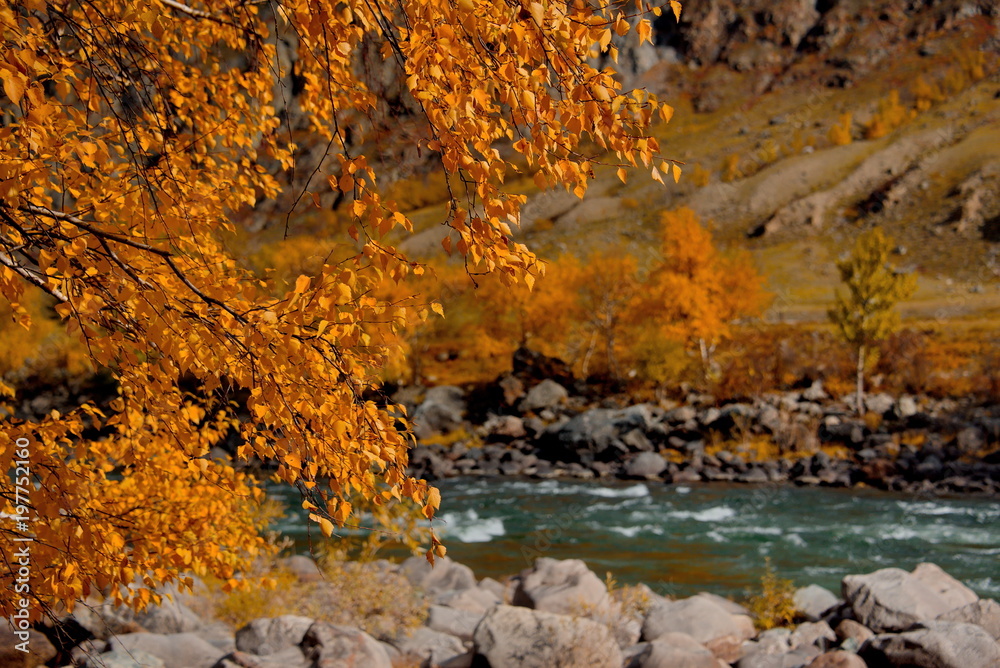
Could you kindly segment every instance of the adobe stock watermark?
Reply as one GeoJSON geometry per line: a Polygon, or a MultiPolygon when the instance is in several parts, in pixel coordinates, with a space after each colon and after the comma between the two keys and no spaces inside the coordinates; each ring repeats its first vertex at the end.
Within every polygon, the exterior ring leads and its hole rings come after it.
{"type": "Polygon", "coordinates": [[[31,441],[26,438],[18,438],[15,442],[14,478],[15,492],[14,515],[5,516],[14,522],[17,535],[13,540],[18,546],[9,562],[12,568],[15,582],[14,593],[18,595],[14,612],[9,620],[17,639],[22,641],[14,646],[19,651],[26,653],[30,652],[30,604],[31,550],[30,545],[33,540],[28,534],[30,528],[28,510],[30,506],[31,480],[30,458],[31,452],[31,441]]]}

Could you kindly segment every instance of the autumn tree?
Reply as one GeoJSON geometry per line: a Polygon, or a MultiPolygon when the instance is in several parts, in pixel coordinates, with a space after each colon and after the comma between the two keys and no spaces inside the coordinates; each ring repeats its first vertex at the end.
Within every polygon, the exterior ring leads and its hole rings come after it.
{"type": "Polygon", "coordinates": [[[864,413],[864,375],[866,367],[872,362],[876,344],[884,339],[899,327],[899,316],[895,309],[897,303],[912,296],[916,288],[915,274],[904,274],[897,271],[890,261],[893,243],[880,228],[875,227],[859,235],[849,256],[837,262],[844,291],[837,290],[835,305],[827,312],[842,339],[852,347],[856,356],[856,408],[859,415],[864,413]]]}
{"type": "MultiPolygon", "coordinates": [[[[255,483],[228,463],[208,457],[209,448],[233,431],[241,438],[237,456],[273,461],[280,478],[299,487],[312,517],[327,535],[351,520],[356,494],[382,504],[410,498],[430,518],[439,504],[438,492],[406,474],[408,434],[398,428],[399,407],[373,402],[368,394],[390,352],[376,328],[400,326],[410,307],[379,298],[373,287],[385,280],[404,282],[419,268],[388,241],[393,230],[412,230],[411,220],[379,191],[379,176],[394,167],[376,155],[394,113],[406,114],[405,131],[415,154],[431,155],[444,169],[452,200],[440,223],[447,250],[462,254],[469,272],[495,272],[505,283],[532,283],[539,270],[534,255],[510,236],[524,197],[509,190],[509,180],[528,169],[541,187],[563,186],[583,196],[598,156],[585,153],[594,144],[622,166],[642,166],[656,179],[667,168],[648,129],[654,118],[670,119],[671,109],[643,90],[623,91],[611,71],[591,67],[591,56],[631,29],[649,41],[651,26],[606,3],[468,0],[377,2],[348,0],[87,1],[0,0],[0,292],[22,327],[33,328],[30,290],[43,292],[96,366],[112,370],[119,394],[105,412],[90,404],[31,423],[9,417],[0,422],[0,469],[30,468],[25,480],[0,477],[3,511],[25,520],[0,526],[0,547],[6,560],[29,537],[32,568],[29,596],[39,608],[105,591],[113,601],[141,606],[157,598],[150,589],[169,581],[191,584],[183,573],[212,574],[237,587],[244,566],[264,549],[255,483]],[[264,210],[287,228],[296,205],[335,205],[350,218],[338,252],[329,254],[312,274],[299,274],[285,289],[248,269],[226,242],[241,217],[264,210]],[[387,104],[384,73],[397,74],[396,104],[387,104]]],[[[15,567],[0,572],[0,615],[13,613],[15,567]]]]}
{"type": "Polygon", "coordinates": [[[712,366],[712,356],[719,341],[730,336],[732,323],[740,318],[760,315],[770,296],[763,288],[764,278],[757,272],[747,252],[721,253],[714,244],[711,233],[702,226],[696,213],[687,207],[662,214],[662,240],[660,257],[651,269],[647,281],[649,289],[644,293],[642,313],[659,323],[663,336],[680,340],[698,351],[704,373],[708,374],[712,366]]]}

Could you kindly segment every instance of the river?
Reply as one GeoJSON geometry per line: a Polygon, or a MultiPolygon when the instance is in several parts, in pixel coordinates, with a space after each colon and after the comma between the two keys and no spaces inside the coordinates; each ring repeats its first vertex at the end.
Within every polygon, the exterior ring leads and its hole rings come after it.
{"type": "MultiPolygon", "coordinates": [[[[813,582],[838,592],[842,576],[892,566],[910,569],[922,561],[932,561],[985,597],[1000,598],[1000,502],[982,498],[918,498],[875,491],[767,485],[669,485],[639,482],[612,484],[566,481],[534,481],[511,479],[453,479],[438,482],[444,502],[435,524],[453,558],[472,567],[478,576],[500,577],[518,572],[539,556],[582,559],[600,576],[610,571],[619,583],[645,583],[661,593],[679,597],[703,591],[739,598],[757,589],[768,557],[778,575],[802,586],[813,582]]],[[[285,520],[282,530],[305,546],[305,521],[299,516],[285,520]]],[[[292,507],[299,505],[291,493],[277,492],[292,507]]]]}

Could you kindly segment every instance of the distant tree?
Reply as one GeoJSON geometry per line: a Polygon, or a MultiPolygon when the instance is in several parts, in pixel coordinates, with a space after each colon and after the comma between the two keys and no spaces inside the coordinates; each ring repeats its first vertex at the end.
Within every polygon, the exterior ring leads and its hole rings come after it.
{"type": "Polygon", "coordinates": [[[769,296],[763,287],[764,277],[758,273],[747,253],[720,253],[713,243],[711,233],[702,226],[695,212],[687,208],[675,210],[662,215],[663,237],[661,250],[662,258],[651,270],[648,280],[649,289],[644,298],[648,308],[642,309],[643,317],[652,317],[659,321],[664,335],[677,339],[698,350],[704,372],[708,375],[712,367],[712,355],[720,340],[729,336],[731,323],[740,318],[759,315],[767,304],[769,296]]]}
{"type": "Polygon", "coordinates": [[[845,291],[837,291],[835,306],[827,313],[836,326],[841,337],[852,346],[857,357],[856,378],[856,407],[859,414],[864,413],[864,373],[876,345],[899,327],[899,316],[894,308],[897,303],[911,296],[916,288],[916,277],[911,274],[902,274],[891,264],[889,257],[894,243],[877,227],[862,234],[857,238],[851,255],[837,263],[845,291]]]}

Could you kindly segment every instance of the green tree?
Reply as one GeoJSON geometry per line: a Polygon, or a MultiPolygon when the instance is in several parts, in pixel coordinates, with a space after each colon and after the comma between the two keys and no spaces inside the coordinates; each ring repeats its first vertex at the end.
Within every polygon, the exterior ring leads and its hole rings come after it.
{"type": "Polygon", "coordinates": [[[894,307],[898,302],[911,296],[916,288],[916,275],[900,273],[891,263],[889,257],[894,242],[877,227],[862,234],[857,238],[851,255],[837,263],[845,291],[837,291],[835,306],[827,312],[843,340],[852,346],[857,356],[856,379],[856,406],[859,414],[864,413],[864,371],[871,359],[875,345],[899,327],[899,316],[894,307]]]}

